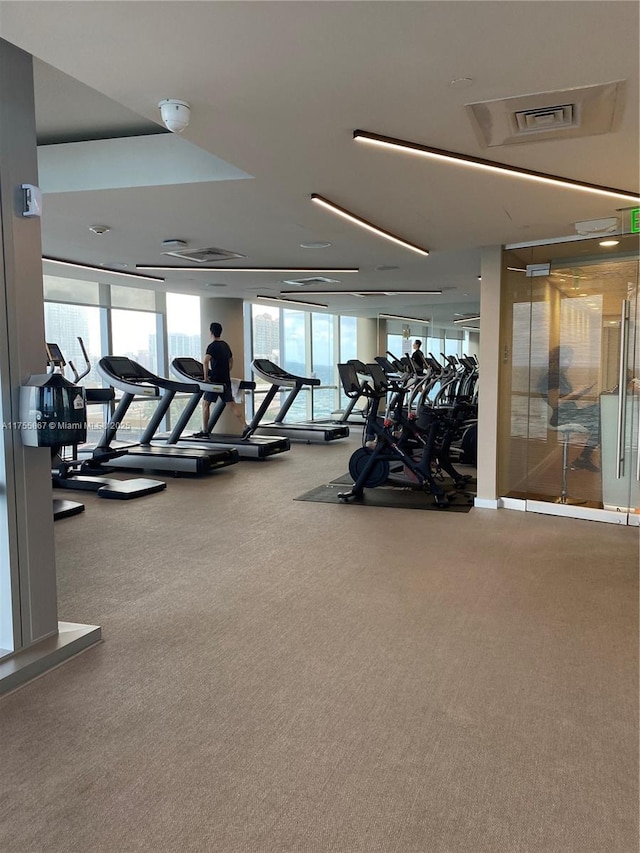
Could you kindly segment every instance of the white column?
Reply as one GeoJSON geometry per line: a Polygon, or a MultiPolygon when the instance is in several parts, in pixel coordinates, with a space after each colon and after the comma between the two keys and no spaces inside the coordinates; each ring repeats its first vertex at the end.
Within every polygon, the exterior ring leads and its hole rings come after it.
{"type": "Polygon", "coordinates": [[[20,388],[30,375],[45,373],[43,295],[40,222],[38,217],[23,217],[23,183],[38,185],[32,56],[0,39],[0,253],[0,412],[3,424],[0,436],[0,649],[14,653],[0,661],[0,693],[9,690],[100,638],[100,630],[93,626],[67,626],[59,631],[56,587],[50,449],[24,446],[20,435],[20,388]]]}
{"type": "Polygon", "coordinates": [[[357,318],[357,358],[364,363],[371,363],[380,352],[378,340],[378,321],[375,319],[363,318],[357,318]]]}
{"type": "Polygon", "coordinates": [[[479,398],[478,419],[477,505],[497,508],[498,433],[500,347],[500,313],[502,248],[498,246],[483,247],[481,258],[481,288],[480,317],[479,373],[478,394],[479,398]]]}
{"type": "Polygon", "coordinates": [[[377,323],[377,342],[376,355],[386,355],[387,349],[387,336],[388,320],[378,318],[377,323]]]}
{"type": "MultiPolygon", "coordinates": [[[[0,299],[0,319],[4,330],[0,337],[0,372],[3,428],[0,436],[4,489],[0,490],[0,515],[2,552],[0,559],[4,575],[0,597],[6,602],[7,569],[13,580],[13,616],[14,636],[11,648],[20,649],[57,632],[57,611],[50,461],[50,450],[22,446],[19,428],[10,428],[19,419],[20,386],[31,374],[45,373],[40,219],[22,217],[22,183],[38,184],[32,66],[32,57],[8,43],[0,41],[0,214],[2,230],[2,253],[0,299]]],[[[6,612],[3,606],[2,647],[8,648],[6,612]]]]}
{"type": "MultiPolygon", "coordinates": [[[[201,326],[202,352],[203,358],[207,347],[211,341],[210,326],[211,322],[219,322],[223,328],[222,337],[229,345],[233,354],[233,367],[231,371],[232,378],[239,379],[245,379],[244,360],[244,335],[243,310],[244,304],[242,299],[214,297],[201,297],[201,326]]],[[[213,432],[240,434],[242,429],[238,419],[231,413],[227,406],[213,432]]]]}

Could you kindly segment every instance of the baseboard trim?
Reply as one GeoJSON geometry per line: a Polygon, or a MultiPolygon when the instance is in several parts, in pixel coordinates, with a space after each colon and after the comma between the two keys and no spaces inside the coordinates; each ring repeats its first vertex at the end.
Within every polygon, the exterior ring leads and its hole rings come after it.
{"type": "Polygon", "coordinates": [[[495,509],[499,509],[500,505],[499,501],[495,499],[487,499],[475,497],[474,502],[474,506],[478,508],[495,509]]]}
{"type": "Polygon", "coordinates": [[[499,504],[500,508],[519,511],[526,511],[526,501],[522,499],[511,498],[505,497],[499,498],[499,504]]]}
{"type": "Polygon", "coordinates": [[[34,645],[0,660],[0,696],[20,687],[101,641],[101,628],[97,626],[59,622],[57,634],[34,645]]]}

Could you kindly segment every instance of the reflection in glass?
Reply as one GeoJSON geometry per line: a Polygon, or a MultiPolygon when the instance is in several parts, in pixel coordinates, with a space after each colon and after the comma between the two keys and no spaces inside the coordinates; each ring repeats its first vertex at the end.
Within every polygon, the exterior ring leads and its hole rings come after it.
{"type": "MultiPolygon", "coordinates": [[[[552,261],[547,274],[527,277],[517,269],[546,261],[543,254],[559,250],[548,245],[505,254],[501,327],[503,357],[500,378],[500,398],[510,404],[501,407],[499,481],[500,495],[603,508],[603,495],[611,482],[618,482],[614,464],[604,460],[605,440],[615,445],[619,391],[620,353],[625,351],[632,366],[637,348],[634,341],[638,271],[637,257],[590,257],[552,261]],[[626,346],[621,349],[621,308],[627,302],[630,332],[626,346]],[[612,409],[611,423],[602,421],[602,412],[612,409]]],[[[623,410],[619,426],[623,444],[629,443],[628,458],[637,458],[636,449],[625,436],[637,434],[637,419],[633,405],[623,410]]],[[[616,500],[619,506],[633,505],[634,497],[616,500]]]]}

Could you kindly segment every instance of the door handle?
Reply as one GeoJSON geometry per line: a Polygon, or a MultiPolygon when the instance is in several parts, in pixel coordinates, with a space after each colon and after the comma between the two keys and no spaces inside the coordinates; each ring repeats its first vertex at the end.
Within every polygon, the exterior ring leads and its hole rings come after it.
{"type": "Polygon", "coordinates": [[[629,300],[624,299],[622,303],[621,312],[621,324],[618,394],[617,434],[616,441],[616,477],[620,480],[624,475],[624,450],[623,431],[627,392],[627,363],[628,353],[627,340],[629,316],[629,300]]]}

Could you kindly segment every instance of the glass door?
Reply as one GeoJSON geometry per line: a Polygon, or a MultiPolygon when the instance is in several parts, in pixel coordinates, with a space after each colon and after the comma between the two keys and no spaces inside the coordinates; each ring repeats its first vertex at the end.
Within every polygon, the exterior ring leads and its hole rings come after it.
{"type": "Polygon", "coordinates": [[[502,399],[509,401],[501,426],[501,464],[499,474],[502,496],[525,502],[527,510],[634,524],[640,523],[639,393],[640,353],[638,338],[638,252],[603,256],[598,244],[585,243],[538,247],[506,258],[508,281],[503,302],[502,325],[504,344],[502,399]],[[564,256],[549,259],[556,250],[564,256]]]}

